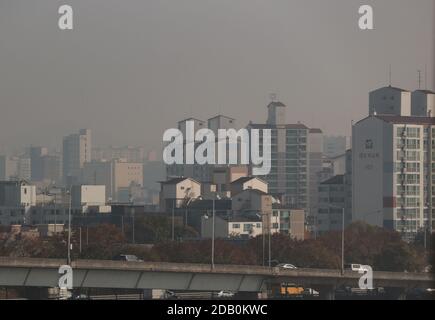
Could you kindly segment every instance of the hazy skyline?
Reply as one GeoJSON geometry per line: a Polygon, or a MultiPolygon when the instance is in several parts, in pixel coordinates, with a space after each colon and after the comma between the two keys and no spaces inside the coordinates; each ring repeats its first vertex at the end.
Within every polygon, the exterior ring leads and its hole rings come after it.
{"type": "Polygon", "coordinates": [[[417,69],[428,70],[428,89],[434,89],[434,0],[384,0],[315,0],[179,0],[124,0],[64,1],[74,8],[74,31],[60,31],[57,27],[59,1],[0,0],[0,152],[11,148],[35,145],[61,146],[62,137],[83,128],[92,128],[94,145],[143,145],[148,149],[161,147],[163,130],[175,126],[177,121],[192,116],[205,120],[219,113],[236,118],[240,127],[249,121],[264,122],[270,93],[275,92],[280,100],[288,106],[287,121],[293,123],[300,121],[311,127],[319,127],[327,134],[350,135],[350,120],[358,120],[368,114],[368,91],[388,84],[388,65],[392,65],[392,85],[412,90],[418,87],[417,69]],[[358,30],[358,7],[362,4],[372,4],[375,11],[375,31],[358,30]]]}

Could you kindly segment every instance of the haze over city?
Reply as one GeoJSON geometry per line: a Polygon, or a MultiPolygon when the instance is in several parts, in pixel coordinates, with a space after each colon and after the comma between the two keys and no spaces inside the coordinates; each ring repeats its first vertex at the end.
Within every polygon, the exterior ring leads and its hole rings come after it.
{"type": "Polygon", "coordinates": [[[422,71],[422,87],[433,89],[433,0],[370,0],[375,10],[375,32],[361,32],[357,26],[359,0],[306,1],[208,0],[162,1],[116,1],[112,0],[74,1],[75,26],[72,32],[60,32],[57,26],[57,1],[14,1],[0,1],[0,109],[0,152],[14,151],[32,144],[60,147],[63,136],[80,128],[92,128],[95,145],[143,145],[150,149],[162,148],[162,132],[182,119],[192,116],[205,119],[220,113],[236,118],[241,127],[251,120],[263,123],[270,93],[274,92],[288,106],[287,123],[301,121],[312,127],[319,127],[327,134],[350,135],[350,123],[367,115],[368,91],[388,84],[388,69],[391,64],[393,85],[411,90],[418,88],[418,70],[422,71]],[[426,85],[424,74],[425,64],[428,70],[426,85]]]}

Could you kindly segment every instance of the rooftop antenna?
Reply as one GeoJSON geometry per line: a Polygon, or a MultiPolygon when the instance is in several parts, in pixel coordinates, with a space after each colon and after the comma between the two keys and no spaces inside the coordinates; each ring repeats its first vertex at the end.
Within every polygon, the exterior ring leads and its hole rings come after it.
{"type": "Polygon", "coordinates": [[[392,67],[390,63],[389,68],[389,85],[391,88],[392,84],[392,67]]]}
{"type": "Polygon", "coordinates": [[[424,74],[425,78],[424,82],[425,80],[425,90],[427,90],[427,62],[425,65],[425,69],[424,74]]]}
{"type": "Polygon", "coordinates": [[[421,70],[417,70],[418,74],[418,89],[421,90],[421,79],[422,81],[421,76],[421,70]]]}
{"type": "Polygon", "coordinates": [[[277,100],[277,94],[275,93],[271,93],[269,96],[271,101],[274,102],[278,101],[277,100]]]}

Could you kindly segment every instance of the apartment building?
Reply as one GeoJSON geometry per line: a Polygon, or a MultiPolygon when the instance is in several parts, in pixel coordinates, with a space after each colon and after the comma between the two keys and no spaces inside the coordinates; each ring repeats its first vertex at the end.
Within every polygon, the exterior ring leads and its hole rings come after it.
{"type": "MultiPolygon", "coordinates": [[[[432,208],[435,197],[433,186],[435,179],[435,126],[435,118],[426,116],[411,116],[411,110],[415,112],[421,108],[411,108],[411,92],[402,89],[387,87],[375,91],[370,94],[370,116],[360,121],[353,126],[352,193],[353,221],[359,220],[400,232],[405,240],[411,240],[415,237],[416,233],[426,228],[433,230],[433,220],[435,212],[432,208]]],[[[426,92],[428,102],[433,93],[426,92]]]]}
{"type": "MultiPolygon", "coordinates": [[[[310,199],[310,190],[316,192],[317,182],[317,172],[322,171],[322,163],[321,159],[323,151],[322,131],[318,129],[311,129],[301,123],[291,124],[286,124],[286,107],[283,103],[276,101],[272,101],[268,106],[268,118],[266,124],[255,124],[251,122],[248,126],[248,129],[271,129],[271,170],[269,174],[260,177],[269,184],[269,193],[282,195],[284,203],[291,208],[305,209],[311,215],[316,204],[317,198],[315,195],[310,199]]],[[[262,149],[262,138],[260,135],[260,149],[262,149]]]]}
{"type": "Polygon", "coordinates": [[[79,184],[81,175],[81,170],[86,162],[90,162],[91,160],[92,145],[91,138],[91,130],[87,129],[82,129],[78,133],[74,134],[64,137],[63,142],[63,157],[62,155],[63,165],[62,167],[63,171],[63,180],[65,185],[79,184]]]}

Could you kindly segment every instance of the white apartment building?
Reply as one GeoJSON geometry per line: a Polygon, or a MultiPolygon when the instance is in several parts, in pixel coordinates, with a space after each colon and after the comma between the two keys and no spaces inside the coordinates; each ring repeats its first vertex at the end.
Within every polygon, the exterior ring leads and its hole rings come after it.
{"type": "MultiPolygon", "coordinates": [[[[370,101],[380,101],[380,107],[374,103],[369,107],[377,111],[370,116],[360,121],[353,126],[353,141],[352,178],[353,186],[352,195],[353,221],[359,220],[401,232],[406,240],[412,240],[418,232],[426,228],[433,230],[433,219],[435,212],[432,208],[435,197],[435,193],[432,186],[435,181],[435,118],[420,116],[408,116],[411,109],[410,97],[405,90],[387,87],[376,91],[375,97],[371,97],[370,101]],[[385,112],[389,114],[383,114],[378,112],[385,112]]],[[[428,96],[432,93],[426,92],[428,96]]]]}
{"type": "MultiPolygon", "coordinates": [[[[317,199],[315,195],[317,186],[317,172],[322,171],[323,133],[318,129],[311,129],[301,123],[291,124],[286,124],[286,107],[283,103],[276,101],[272,101],[268,106],[268,118],[266,124],[259,124],[249,123],[248,129],[271,129],[271,170],[269,174],[260,177],[268,182],[269,189],[269,193],[282,195],[286,205],[293,208],[304,209],[311,215],[310,211],[315,211],[317,199]],[[313,195],[310,196],[311,189],[313,195]]],[[[262,147],[262,140],[260,135],[260,150],[262,147]]]]}
{"type": "Polygon", "coordinates": [[[86,162],[90,162],[91,160],[92,145],[91,140],[91,130],[87,129],[82,129],[76,134],[72,134],[63,138],[63,180],[65,185],[71,185],[79,183],[79,181],[81,174],[81,170],[86,162]]]}

